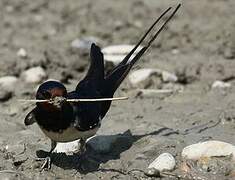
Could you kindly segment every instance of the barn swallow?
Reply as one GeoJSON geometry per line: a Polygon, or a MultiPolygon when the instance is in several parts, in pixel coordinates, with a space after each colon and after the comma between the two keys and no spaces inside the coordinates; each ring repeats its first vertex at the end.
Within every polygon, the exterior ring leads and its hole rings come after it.
{"type": "MultiPolygon", "coordinates": [[[[90,50],[90,56],[91,62],[87,73],[83,80],[78,83],[75,90],[71,92],[67,92],[66,88],[62,83],[55,81],[48,81],[41,84],[36,93],[36,99],[41,100],[53,100],[48,102],[37,102],[35,108],[30,112],[27,115],[24,122],[26,126],[36,122],[44,134],[51,139],[51,149],[49,153],[52,153],[56,146],[57,142],[68,142],[80,139],[80,153],[84,152],[87,138],[95,135],[101,125],[101,120],[104,118],[110,107],[112,101],[86,102],[73,103],[65,100],[68,99],[99,98],[112,98],[115,92],[127,75],[133,66],[146,51],[164,28],[168,22],[176,13],[180,6],[179,4],[158,30],[133,58],[130,58],[136,50],[145,39],[146,37],[154,27],[171,8],[171,7],[164,11],[158,19],[151,26],[135,46],[121,62],[109,72],[105,74],[104,69],[104,59],[100,48],[93,43],[90,50]]],[[[47,156],[47,162],[49,168],[50,166],[50,158],[47,156]]]]}

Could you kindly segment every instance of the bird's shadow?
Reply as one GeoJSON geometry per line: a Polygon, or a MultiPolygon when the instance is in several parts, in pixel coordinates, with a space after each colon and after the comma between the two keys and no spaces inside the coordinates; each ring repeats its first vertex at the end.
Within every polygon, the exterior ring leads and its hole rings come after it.
{"type": "MultiPolygon", "coordinates": [[[[125,151],[129,149],[133,144],[133,143],[142,138],[146,136],[153,135],[157,135],[163,132],[168,131],[162,135],[167,136],[171,134],[178,134],[178,132],[168,128],[164,127],[152,132],[142,135],[132,135],[131,131],[129,130],[128,130],[121,134],[96,136],[89,141],[87,143],[87,147],[86,151],[83,155],[75,154],[71,155],[67,155],[64,153],[53,153],[51,154],[52,164],[53,164],[64,169],[76,169],[79,173],[86,174],[90,172],[93,172],[98,170],[100,166],[100,164],[105,163],[110,160],[115,160],[120,158],[120,154],[125,151]],[[92,148],[93,147],[97,145],[98,146],[99,146],[101,142],[109,143],[110,141],[109,147],[109,151],[105,152],[92,148]],[[89,145],[93,143],[93,146],[89,145]],[[112,140],[115,139],[115,141],[112,140]]],[[[37,156],[42,157],[43,155],[44,157],[47,152],[40,150],[41,151],[37,151],[37,156]]]]}

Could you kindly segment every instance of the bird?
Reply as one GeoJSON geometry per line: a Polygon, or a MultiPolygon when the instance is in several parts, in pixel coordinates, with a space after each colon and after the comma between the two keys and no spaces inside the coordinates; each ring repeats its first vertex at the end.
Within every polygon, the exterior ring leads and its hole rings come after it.
{"type": "Polygon", "coordinates": [[[27,126],[34,124],[36,122],[42,131],[51,141],[51,148],[49,152],[49,156],[45,158],[45,161],[42,168],[50,167],[51,162],[50,157],[58,142],[68,142],[80,139],[79,140],[80,146],[79,153],[82,154],[86,151],[86,140],[90,137],[94,136],[100,127],[103,119],[110,108],[112,101],[78,102],[70,102],[66,100],[72,99],[97,98],[95,99],[104,98],[112,98],[115,92],[129,73],[131,69],[141,57],[149,48],[153,42],[164,28],[168,22],[175,14],[181,5],[179,3],[178,5],[158,30],[142,48],[136,54],[132,59],[132,56],[136,50],[143,42],[155,26],[171,9],[171,6],[161,14],[141,38],[137,44],[134,47],[118,65],[105,74],[104,63],[104,57],[100,47],[93,43],[91,44],[90,53],[90,64],[87,72],[85,76],[77,85],[74,91],[68,93],[65,86],[61,83],[57,81],[51,80],[45,82],[40,85],[36,93],[36,100],[39,100],[36,105],[26,116],[23,123],[27,126]]]}

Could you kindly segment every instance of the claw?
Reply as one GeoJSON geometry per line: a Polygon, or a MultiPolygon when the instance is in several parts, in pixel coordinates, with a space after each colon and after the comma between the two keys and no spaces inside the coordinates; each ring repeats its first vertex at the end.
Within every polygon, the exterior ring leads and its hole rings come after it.
{"type": "Polygon", "coordinates": [[[44,161],[41,167],[41,171],[46,170],[52,169],[51,168],[51,159],[48,155],[48,157],[42,158],[37,158],[34,160],[39,161],[44,161]]]}

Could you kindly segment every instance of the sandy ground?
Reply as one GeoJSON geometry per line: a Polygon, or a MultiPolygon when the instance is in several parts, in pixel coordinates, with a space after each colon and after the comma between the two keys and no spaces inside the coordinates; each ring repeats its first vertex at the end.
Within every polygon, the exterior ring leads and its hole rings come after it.
{"type": "MultiPolygon", "coordinates": [[[[127,79],[115,96],[126,95],[131,98],[127,101],[115,102],[104,120],[96,138],[100,138],[106,141],[110,138],[117,137],[109,152],[102,153],[95,151],[88,143],[87,159],[81,163],[78,155],[53,154],[54,162],[50,171],[40,172],[40,162],[33,161],[37,150],[49,150],[49,140],[42,134],[37,125],[26,128],[23,123],[24,117],[33,106],[16,102],[20,98],[33,98],[37,85],[27,85],[22,81],[16,85],[16,90],[10,100],[0,103],[0,115],[1,119],[0,136],[1,149],[0,154],[0,170],[11,170],[10,172],[0,171],[0,179],[6,178],[11,179],[141,179],[148,179],[143,173],[135,172],[128,175],[127,171],[137,168],[144,170],[160,153],[169,152],[177,158],[177,166],[175,172],[178,173],[182,148],[193,143],[210,139],[221,140],[235,144],[235,120],[235,96],[234,91],[235,77],[235,0],[186,0],[180,1],[183,5],[177,15],[148,52],[142,59],[136,68],[145,68],[152,67],[167,70],[182,76],[182,81],[175,85],[183,87],[183,92],[167,95],[157,95],[148,97],[136,96],[136,89],[130,86],[127,79]],[[210,87],[215,80],[223,80],[232,84],[231,88],[223,90],[214,90],[210,87]]],[[[27,68],[41,65],[46,71],[49,78],[61,80],[71,90],[84,75],[88,65],[88,55],[72,50],[70,44],[74,39],[92,36],[97,38],[101,47],[116,44],[134,44],[138,38],[160,13],[168,7],[176,5],[179,1],[160,0],[131,0],[127,1],[103,0],[92,1],[72,0],[68,1],[60,0],[39,0],[35,1],[25,0],[0,0],[0,13],[1,17],[0,26],[0,76],[12,75],[19,76],[27,68]],[[20,48],[26,49],[28,53],[28,59],[22,59],[16,55],[20,48]]],[[[198,176],[202,174],[205,179],[229,179],[227,168],[235,168],[223,162],[222,167],[210,172],[198,171],[198,176]]],[[[149,88],[157,86],[152,84],[149,88]]]]}

